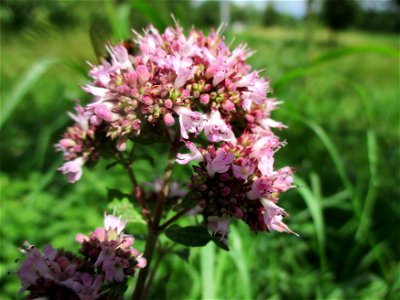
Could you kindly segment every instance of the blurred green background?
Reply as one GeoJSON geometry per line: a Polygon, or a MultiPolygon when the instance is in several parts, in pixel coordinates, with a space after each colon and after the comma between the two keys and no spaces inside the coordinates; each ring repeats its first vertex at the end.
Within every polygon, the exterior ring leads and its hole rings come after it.
{"type": "MultiPolygon", "coordinates": [[[[91,99],[78,87],[88,82],[86,61],[97,62],[92,43],[94,35],[103,35],[114,41],[129,37],[131,26],[138,31],[151,22],[160,30],[174,23],[170,17],[171,12],[187,30],[192,25],[207,31],[224,21],[228,23],[225,33],[227,43],[234,45],[244,42],[257,52],[248,62],[256,69],[266,69],[266,74],[272,81],[274,96],[284,101],[282,108],[274,113],[274,118],[288,125],[290,129],[278,133],[289,145],[277,153],[277,166],[291,165],[296,168],[296,181],[301,187],[283,194],[279,204],[292,214],[286,221],[302,238],[278,233],[253,234],[244,224],[235,223],[230,237],[231,251],[227,253],[211,244],[201,249],[191,249],[189,264],[176,255],[166,256],[155,281],[152,298],[161,299],[399,299],[400,288],[399,249],[400,150],[399,103],[399,1],[340,1],[324,0],[246,2],[132,1],[26,1],[3,0],[0,7],[1,39],[1,145],[1,209],[0,294],[2,299],[18,299],[19,284],[15,273],[22,256],[17,249],[27,240],[40,247],[51,242],[57,247],[77,250],[73,236],[78,232],[87,233],[101,224],[103,212],[108,208],[107,187],[129,191],[129,183],[120,168],[106,169],[107,162],[102,161],[92,169],[85,169],[83,179],[71,186],[56,169],[63,164],[61,155],[54,152],[53,146],[69,123],[66,111],[73,111],[74,99],[80,98],[84,104],[91,99]]],[[[149,181],[160,175],[163,168],[146,159],[138,164],[141,181],[149,181]]],[[[138,235],[137,248],[143,252],[143,224],[129,223],[127,231],[138,235]]],[[[177,179],[188,178],[187,169],[174,172],[177,179]]],[[[156,156],[161,147],[156,144],[149,151],[156,156]]]]}

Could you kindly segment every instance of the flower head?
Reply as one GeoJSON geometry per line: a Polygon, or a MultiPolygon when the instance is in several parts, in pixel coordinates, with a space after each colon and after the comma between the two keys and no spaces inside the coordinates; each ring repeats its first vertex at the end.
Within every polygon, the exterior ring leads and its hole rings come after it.
{"type": "Polygon", "coordinates": [[[73,183],[80,179],[82,175],[82,166],[84,165],[85,161],[83,157],[77,157],[77,158],[71,161],[67,162],[60,168],[59,169],[63,174],[68,176],[68,182],[73,183]]]}

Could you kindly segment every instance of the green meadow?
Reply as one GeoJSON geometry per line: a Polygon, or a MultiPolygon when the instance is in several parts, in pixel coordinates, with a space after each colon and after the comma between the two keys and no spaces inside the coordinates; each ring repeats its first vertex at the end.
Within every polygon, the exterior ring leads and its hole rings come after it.
{"type": "MultiPolygon", "coordinates": [[[[234,45],[245,43],[256,52],[248,62],[272,80],[273,96],[284,101],[273,117],[290,127],[277,134],[289,144],[276,154],[277,166],[291,165],[296,169],[296,183],[299,187],[283,194],[279,204],[291,214],[285,221],[300,237],[274,232],[254,235],[244,224],[234,223],[230,237],[230,252],[225,251],[210,243],[205,248],[192,248],[188,257],[184,248],[181,256],[173,254],[165,256],[154,281],[151,299],[398,299],[400,291],[399,236],[400,196],[399,35],[381,34],[350,30],[333,34],[316,23],[312,28],[302,25],[292,28],[250,26],[236,32],[229,28],[225,32],[226,40],[234,45]]],[[[1,36],[1,174],[1,209],[0,294],[2,299],[21,299],[16,271],[23,256],[18,249],[26,240],[39,247],[51,242],[56,247],[77,250],[79,245],[73,240],[76,233],[87,233],[101,224],[104,211],[108,209],[107,188],[116,188],[129,192],[129,182],[119,167],[106,169],[107,162],[101,161],[94,167],[85,169],[81,180],[72,186],[56,169],[62,165],[62,157],[52,149],[69,122],[66,112],[73,111],[75,98],[85,103],[91,100],[79,87],[89,82],[87,61],[95,63],[96,59],[89,33],[90,27],[87,21],[80,26],[58,28],[44,24],[18,31],[3,29],[1,36]]],[[[141,182],[154,180],[162,175],[163,165],[153,164],[151,159],[139,159],[137,163],[141,182]]],[[[137,220],[128,224],[127,232],[135,234],[137,250],[144,251],[144,224],[137,220]]],[[[189,168],[175,168],[174,178],[185,185],[191,172],[189,168]]],[[[163,157],[163,146],[157,143],[148,151],[150,156],[163,157]]]]}

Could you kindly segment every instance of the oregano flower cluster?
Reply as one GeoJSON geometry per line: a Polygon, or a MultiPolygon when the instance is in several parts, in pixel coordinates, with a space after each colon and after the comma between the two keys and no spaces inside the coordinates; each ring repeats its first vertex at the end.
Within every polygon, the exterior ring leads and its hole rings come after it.
{"type": "Polygon", "coordinates": [[[18,273],[21,283],[20,293],[26,290],[30,291],[27,299],[82,299],[86,300],[99,299],[119,299],[126,289],[127,279],[134,275],[136,269],[146,267],[146,259],[132,246],[134,242],[133,236],[124,234],[125,222],[113,215],[105,215],[104,226],[98,228],[88,236],[79,233],[75,238],[81,245],[79,256],[63,249],[55,249],[50,245],[45,246],[43,254],[34,246],[27,243],[25,252],[26,256],[18,273]]]}
{"type": "Polygon", "coordinates": [[[207,35],[192,28],[187,36],[178,24],[161,33],[151,25],[141,34],[135,33],[133,51],[123,45],[107,46],[108,58],[98,65],[92,64],[89,74],[93,80],[82,89],[92,97],[91,103],[76,108],[77,113],[71,116],[76,123],[70,127],[56,146],[57,150],[62,151],[66,162],[60,169],[73,184],[82,176],[82,167],[86,164],[95,161],[105,153],[122,153],[127,150],[129,141],[150,143],[165,139],[176,146],[176,164],[193,164],[195,174],[190,178],[188,200],[196,212],[202,214],[206,223],[213,233],[224,239],[229,231],[229,223],[233,217],[245,221],[253,231],[280,231],[293,233],[281,220],[288,214],[277,205],[280,193],[293,187],[293,168],[287,167],[276,169],[273,156],[285,143],[279,140],[273,130],[287,127],[271,118],[271,113],[280,103],[266,95],[270,92],[269,81],[245,62],[253,53],[241,44],[231,51],[220,34],[220,29],[207,35]]]}

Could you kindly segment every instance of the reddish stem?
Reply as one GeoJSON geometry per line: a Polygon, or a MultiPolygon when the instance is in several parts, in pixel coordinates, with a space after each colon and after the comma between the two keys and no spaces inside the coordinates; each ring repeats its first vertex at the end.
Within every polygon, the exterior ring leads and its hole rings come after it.
{"type": "Polygon", "coordinates": [[[137,199],[140,204],[141,205],[143,214],[147,222],[147,224],[152,224],[151,220],[150,211],[146,203],[143,198],[142,193],[142,191],[139,185],[132,169],[129,164],[123,156],[123,155],[119,153],[119,158],[127,172],[131,181],[133,186],[132,191],[132,195],[137,199]]]}
{"type": "Polygon", "coordinates": [[[189,207],[182,210],[165,222],[164,224],[160,225],[159,230],[162,231],[167,228],[167,227],[178,219],[183,215],[192,209],[193,208],[189,207]]]}

